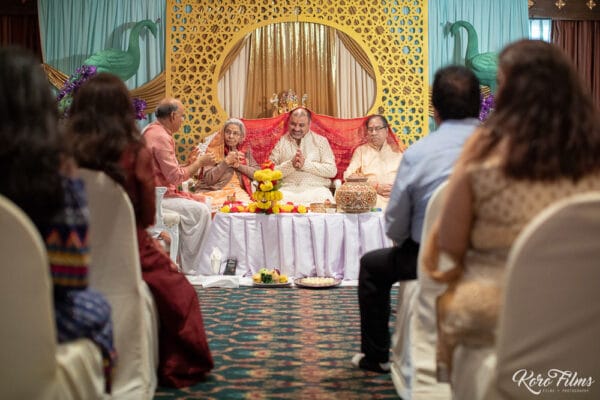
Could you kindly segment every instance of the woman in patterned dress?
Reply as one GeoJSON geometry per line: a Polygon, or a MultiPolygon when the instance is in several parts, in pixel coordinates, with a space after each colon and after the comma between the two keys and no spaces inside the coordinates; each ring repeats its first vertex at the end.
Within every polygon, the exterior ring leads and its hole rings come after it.
{"type": "Polygon", "coordinates": [[[45,75],[31,55],[21,49],[0,49],[0,143],[0,169],[0,193],[18,205],[31,219],[38,229],[46,246],[53,285],[54,306],[58,341],[62,343],[86,337],[98,345],[103,355],[107,392],[110,392],[110,377],[116,358],[114,347],[110,305],[102,295],[88,288],[89,249],[87,236],[88,230],[88,213],[83,181],[75,176],[75,164],[66,157],[58,127],[58,111],[45,75]]]}

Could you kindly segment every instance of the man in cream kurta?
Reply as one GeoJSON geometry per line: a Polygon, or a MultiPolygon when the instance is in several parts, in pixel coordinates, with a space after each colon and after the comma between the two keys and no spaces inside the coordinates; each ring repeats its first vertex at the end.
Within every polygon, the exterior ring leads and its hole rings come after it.
{"type": "Polygon", "coordinates": [[[367,143],[359,146],[354,150],[350,163],[344,173],[344,179],[356,176],[366,177],[369,183],[374,187],[377,192],[377,201],[376,206],[383,210],[387,207],[391,191],[392,185],[395,179],[402,155],[399,149],[395,149],[387,142],[388,130],[388,124],[384,117],[379,115],[374,115],[366,119],[367,143]]]}
{"type": "Polygon", "coordinates": [[[275,164],[275,168],[282,171],[283,181],[280,190],[283,195],[283,202],[291,201],[297,204],[303,204],[307,205],[313,202],[323,202],[327,200],[334,201],[330,190],[331,180],[337,173],[334,155],[326,138],[310,131],[310,112],[302,107],[291,112],[288,123],[288,131],[276,144],[270,156],[270,160],[275,164]]]}

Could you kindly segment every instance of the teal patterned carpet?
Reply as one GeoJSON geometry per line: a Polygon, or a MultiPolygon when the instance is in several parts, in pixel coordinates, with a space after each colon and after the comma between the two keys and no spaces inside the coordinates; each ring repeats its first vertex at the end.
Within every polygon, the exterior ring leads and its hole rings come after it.
{"type": "MultiPolygon", "coordinates": [[[[201,304],[208,337],[215,364],[215,368],[206,381],[188,388],[178,389],[157,388],[156,400],[187,399],[398,399],[389,374],[382,375],[355,369],[350,364],[351,356],[359,350],[360,330],[356,287],[340,287],[322,290],[291,288],[262,288],[242,287],[237,289],[197,288],[201,304]]],[[[395,287],[391,295],[394,303],[397,295],[395,287]]]]}

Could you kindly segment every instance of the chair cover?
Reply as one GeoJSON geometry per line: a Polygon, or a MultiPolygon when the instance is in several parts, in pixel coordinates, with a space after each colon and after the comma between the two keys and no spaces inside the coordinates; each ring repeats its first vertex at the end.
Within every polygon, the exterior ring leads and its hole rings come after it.
{"type": "MultiPolygon", "coordinates": [[[[546,398],[569,399],[600,399],[600,349],[598,342],[600,335],[600,244],[600,193],[594,192],[575,196],[550,206],[531,222],[518,237],[509,255],[504,296],[504,307],[500,312],[497,345],[497,365],[490,384],[486,399],[530,399],[546,398]],[[547,389],[554,390],[536,395],[530,392],[523,384],[519,385],[513,381],[513,375],[523,376],[522,370],[550,379],[547,389]],[[559,380],[563,373],[575,375],[579,382],[559,380]],[[590,378],[595,382],[589,386],[590,378]]],[[[532,384],[531,388],[535,391],[541,390],[538,385],[532,384]]]]}
{"type": "Polygon", "coordinates": [[[150,291],[142,279],[134,212],[128,196],[121,187],[104,173],[81,168],[81,175],[86,185],[90,214],[90,247],[91,253],[90,286],[103,294],[111,304],[116,348],[118,355],[113,384],[113,399],[152,399],[155,391],[157,382],[156,371],[158,363],[158,347],[157,314],[150,291]]]}
{"type": "Polygon", "coordinates": [[[164,210],[162,206],[162,201],[167,189],[166,187],[155,187],[156,201],[156,206],[155,225],[148,229],[158,234],[163,231],[167,231],[169,233],[171,240],[169,251],[170,257],[174,263],[177,263],[177,259],[179,243],[179,229],[180,215],[173,211],[164,210]]]}
{"type": "Polygon", "coordinates": [[[91,340],[84,339],[57,345],[56,327],[53,306],[53,300],[48,261],[44,244],[37,230],[29,218],[13,203],[0,195],[0,224],[3,233],[0,242],[0,281],[4,283],[0,296],[0,317],[3,322],[0,331],[0,364],[2,368],[0,375],[0,399],[54,400],[75,399],[102,399],[104,391],[104,379],[101,352],[91,340]]]}
{"type": "MultiPolygon", "coordinates": [[[[435,349],[437,340],[436,315],[435,308],[436,298],[445,290],[445,285],[437,283],[430,278],[423,268],[422,253],[420,253],[418,263],[418,277],[413,295],[412,302],[408,302],[410,309],[405,309],[401,302],[397,315],[397,319],[402,314],[408,314],[401,319],[409,323],[396,326],[396,331],[402,330],[396,335],[403,340],[396,342],[392,350],[393,354],[391,372],[393,381],[399,396],[405,400],[416,399],[450,399],[450,389],[448,384],[438,383],[436,377],[436,353],[435,349]]],[[[425,215],[421,240],[421,249],[423,249],[429,232],[439,213],[443,204],[446,182],[444,182],[435,191],[429,200],[425,215]]]]}

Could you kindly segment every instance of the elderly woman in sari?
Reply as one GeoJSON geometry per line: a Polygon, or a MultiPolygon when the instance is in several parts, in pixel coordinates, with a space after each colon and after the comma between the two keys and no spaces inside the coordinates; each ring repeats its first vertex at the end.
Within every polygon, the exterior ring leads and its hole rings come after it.
{"type": "Polygon", "coordinates": [[[402,152],[395,136],[389,127],[386,118],[380,115],[371,115],[366,119],[362,132],[366,142],[358,146],[354,151],[350,162],[344,174],[344,179],[359,177],[366,177],[368,182],[374,187],[377,192],[377,200],[376,207],[384,209],[387,207],[392,187],[402,156],[402,152]]]}
{"type": "Polygon", "coordinates": [[[246,130],[242,120],[231,118],[226,121],[221,131],[210,142],[209,147],[215,155],[217,160],[222,159],[216,165],[203,168],[199,173],[196,191],[200,192],[213,198],[213,204],[218,205],[232,196],[237,200],[248,203],[252,194],[251,183],[254,172],[260,168],[252,155],[249,147],[244,144],[246,130]]]}

